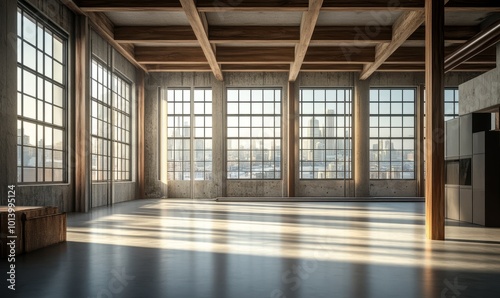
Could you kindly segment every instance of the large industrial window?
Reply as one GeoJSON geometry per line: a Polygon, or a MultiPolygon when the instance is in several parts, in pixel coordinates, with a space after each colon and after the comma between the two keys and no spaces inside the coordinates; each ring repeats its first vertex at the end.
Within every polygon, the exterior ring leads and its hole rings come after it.
{"type": "Polygon", "coordinates": [[[92,181],[108,181],[112,179],[115,181],[124,181],[131,180],[131,84],[111,72],[106,64],[94,57],[92,60],[91,73],[91,140],[92,156],[91,160],[92,176],[92,181]]]}
{"type": "Polygon", "coordinates": [[[414,179],[415,175],[415,104],[416,90],[412,88],[374,88],[370,90],[370,179],[414,179]]]}
{"type": "Polygon", "coordinates": [[[227,179],[281,179],[281,115],[282,111],[281,100],[282,93],[281,89],[271,88],[229,88],[227,92],[227,179]]]}
{"type": "Polygon", "coordinates": [[[351,89],[329,88],[301,88],[300,93],[300,141],[299,146],[300,166],[300,179],[351,179],[351,130],[352,112],[351,89]]]}
{"type": "Polygon", "coordinates": [[[192,176],[196,180],[212,180],[212,93],[210,89],[205,89],[201,88],[193,90],[193,97],[190,89],[171,89],[167,90],[167,149],[167,180],[190,180],[192,176]]]}
{"type": "Polygon", "coordinates": [[[459,116],[459,92],[458,88],[445,88],[444,93],[444,107],[445,121],[447,121],[451,119],[453,119],[459,116]]]}
{"type": "Polygon", "coordinates": [[[17,164],[18,168],[17,181],[23,183],[67,182],[67,38],[60,32],[51,26],[44,20],[37,17],[28,10],[21,6],[17,13],[17,66],[18,111],[17,134],[17,164]]]}

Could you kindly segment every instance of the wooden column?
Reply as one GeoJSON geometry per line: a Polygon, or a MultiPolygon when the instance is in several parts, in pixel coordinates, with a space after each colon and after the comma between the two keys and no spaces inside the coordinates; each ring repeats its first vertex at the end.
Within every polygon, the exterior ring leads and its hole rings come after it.
{"type": "Polygon", "coordinates": [[[296,127],[298,101],[296,97],[295,90],[295,82],[289,82],[288,87],[288,182],[287,186],[288,192],[288,197],[296,197],[295,191],[296,187],[295,183],[296,181],[296,171],[298,159],[298,153],[296,149],[296,144],[298,140],[298,131],[296,127]]]}
{"type": "Polygon", "coordinates": [[[426,104],[427,108],[426,115],[426,185],[426,238],[434,240],[444,240],[445,236],[445,224],[444,169],[444,66],[444,0],[425,0],[425,64],[426,70],[425,74],[426,88],[426,104]]]}
{"type": "Polygon", "coordinates": [[[425,163],[425,156],[424,131],[425,127],[424,123],[425,119],[424,117],[425,113],[424,107],[425,91],[425,85],[419,85],[417,92],[417,107],[416,111],[417,123],[417,152],[416,156],[417,190],[417,195],[422,197],[425,196],[425,173],[424,169],[425,163]]]}
{"type": "Polygon", "coordinates": [[[137,80],[136,84],[137,88],[137,139],[138,137],[137,146],[137,168],[138,190],[138,199],[145,199],[145,131],[144,127],[145,123],[145,81],[144,83],[145,77],[144,71],[138,68],[137,72],[137,80]]]}
{"type": "Polygon", "coordinates": [[[88,212],[90,207],[90,185],[89,156],[90,152],[89,139],[89,106],[88,102],[89,84],[89,27],[88,18],[84,16],[76,16],[76,33],[75,56],[75,132],[75,152],[74,156],[75,164],[75,211],[80,212],[88,212]]]}

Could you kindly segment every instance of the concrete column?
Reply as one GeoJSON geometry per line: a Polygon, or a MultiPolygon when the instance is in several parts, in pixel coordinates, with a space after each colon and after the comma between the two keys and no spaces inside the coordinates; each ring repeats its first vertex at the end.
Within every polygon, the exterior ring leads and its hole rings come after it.
{"type": "Polygon", "coordinates": [[[497,49],[496,53],[496,57],[497,69],[499,69],[500,71],[500,41],[498,44],[497,42],[496,49],[497,49]]]}
{"type": "Polygon", "coordinates": [[[370,126],[369,122],[370,114],[369,96],[370,92],[370,79],[361,81],[361,80],[356,79],[354,89],[354,141],[354,174],[355,196],[360,197],[366,197],[370,196],[370,171],[369,154],[369,130],[370,126]]]}
{"type": "MultiPolygon", "coordinates": [[[[7,197],[8,185],[16,185],[17,181],[17,169],[16,165],[17,157],[17,75],[17,60],[16,56],[17,46],[17,31],[16,27],[17,9],[17,1],[11,0],[5,1],[0,1],[0,54],[0,88],[0,118],[2,122],[0,126],[0,194],[0,205],[7,205],[7,197]]],[[[22,204],[18,200],[17,204],[22,204]]]]}

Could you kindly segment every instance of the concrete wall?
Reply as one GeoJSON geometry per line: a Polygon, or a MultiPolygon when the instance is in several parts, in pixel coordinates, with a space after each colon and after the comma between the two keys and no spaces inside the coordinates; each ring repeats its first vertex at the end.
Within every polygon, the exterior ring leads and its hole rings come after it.
{"type": "MultiPolygon", "coordinates": [[[[0,4],[1,22],[0,26],[1,44],[0,72],[1,76],[0,83],[0,105],[2,124],[0,128],[1,141],[0,146],[1,158],[0,162],[2,169],[0,173],[1,190],[6,192],[6,184],[17,184],[17,170],[16,166],[17,154],[16,148],[17,116],[17,82],[15,74],[17,70],[16,56],[17,50],[17,1],[7,0],[0,4]]],[[[74,209],[72,174],[74,167],[72,161],[72,150],[68,150],[69,174],[68,182],[64,183],[37,185],[17,185],[16,194],[17,205],[46,206],[56,206],[63,211],[70,211],[74,209]]],[[[68,35],[68,47],[72,44],[72,34],[73,15],[65,6],[54,0],[28,0],[27,6],[36,10],[35,14],[50,19],[53,24],[68,35]]],[[[72,110],[71,99],[71,90],[72,85],[70,76],[68,100],[68,111],[72,110]]],[[[71,62],[71,53],[68,60],[68,73],[72,73],[71,62]]],[[[72,130],[71,121],[68,121],[68,132],[72,130]]],[[[4,196],[2,196],[1,205],[6,203],[4,196]]],[[[70,140],[69,149],[73,146],[70,140]]]]}
{"type": "MultiPolygon", "coordinates": [[[[7,195],[8,185],[16,185],[17,177],[17,171],[16,167],[17,153],[16,145],[17,139],[17,80],[15,74],[17,70],[16,58],[17,38],[16,20],[17,10],[17,2],[13,0],[0,1],[0,54],[0,94],[0,118],[2,122],[0,126],[0,165],[0,205],[7,205],[7,195]]],[[[18,205],[28,203],[25,197],[17,195],[18,205]]]]}
{"type": "Polygon", "coordinates": [[[459,110],[461,116],[469,113],[475,112],[493,107],[496,107],[500,105],[500,42],[497,46],[497,68],[490,71],[462,84],[459,87],[460,101],[459,110]]]}
{"type": "Polygon", "coordinates": [[[91,29],[91,36],[90,41],[92,54],[96,56],[109,66],[123,78],[131,83],[132,88],[131,92],[132,96],[131,108],[132,132],[131,141],[132,139],[131,168],[132,177],[131,181],[109,182],[91,182],[91,206],[96,207],[121,202],[130,201],[137,198],[137,156],[137,103],[136,88],[135,84],[136,80],[136,71],[134,66],[119,53],[115,50],[98,34],[91,29]]]}
{"type": "MultiPolygon", "coordinates": [[[[286,182],[288,178],[287,166],[288,154],[286,129],[288,114],[288,76],[284,73],[225,73],[223,82],[216,81],[210,73],[151,73],[146,81],[146,163],[146,192],[149,197],[163,197],[174,198],[191,196],[205,198],[222,196],[239,197],[265,197],[286,196],[286,182]],[[225,139],[224,108],[226,89],[232,87],[277,87],[283,90],[283,125],[282,171],[283,180],[225,180],[225,139]],[[163,133],[158,124],[162,117],[159,104],[159,93],[162,100],[167,100],[160,90],[171,87],[211,87],[213,91],[213,105],[214,115],[219,115],[223,117],[214,117],[213,143],[214,169],[214,181],[195,181],[193,185],[188,181],[166,181],[166,161],[160,157],[166,145],[160,143],[166,140],[160,137],[163,133]]],[[[354,180],[300,180],[295,176],[296,195],[305,197],[338,196],[354,196],[354,180]]],[[[295,84],[295,96],[298,100],[300,87],[344,87],[353,88],[357,79],[357,73],[301,73],[295,84]]],[[[368,185],[370,196],[378,197],[383,196],[417,196],[417,180],[370,180],[368,185]]],[[[371,77],[370,87],[415,87],[424,83],[424,73],[376,73],[371,77]]],[[[455,87],[479,74],[473,73],[450,73],[445,76],[446,87],[455,87]]]]}

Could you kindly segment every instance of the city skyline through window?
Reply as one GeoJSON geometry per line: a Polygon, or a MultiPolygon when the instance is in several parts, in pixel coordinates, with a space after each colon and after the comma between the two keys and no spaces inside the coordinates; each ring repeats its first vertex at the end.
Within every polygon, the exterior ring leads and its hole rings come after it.
{"type": "Polygon", "coordinates": [[[351,90],[339,88],[301,88],[300,93],[300,118],[299,169],[300,179],[351,179],[352,129],[352,111],[351,90]]]}
{"type": "Polygon", "coordinates": [[[59,32],[25,8],[20,6],[17,13],[17,54],[17,145],[17,181],[21,183],[32,183],[63,182],[67,181],[67,108],[67,39],[59,32]]]}
{"type": "Polygon", "coordinates": [[[370,179],[415,179],[415,108],[416,88],[372,88],[370,91],[370,179]]]}
{"type": "Polygon", "coordinates": [[[280,88],[229,88],[227,92],[227,179],[281,179],[281,130],[282,110],[281,99],[282,93],[280,88]]]}

